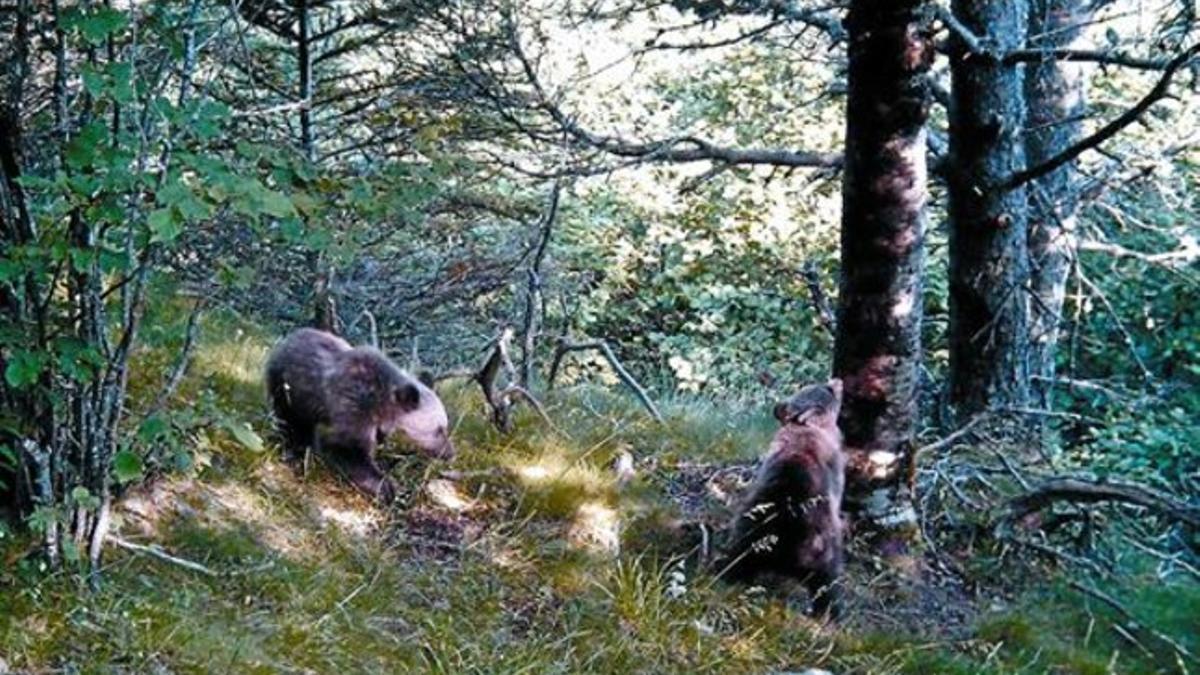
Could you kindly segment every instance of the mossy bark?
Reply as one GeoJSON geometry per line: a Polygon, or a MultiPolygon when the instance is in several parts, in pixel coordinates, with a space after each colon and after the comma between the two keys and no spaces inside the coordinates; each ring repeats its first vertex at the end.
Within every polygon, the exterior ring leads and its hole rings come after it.
{"type": "Polygon", "coordinates": [[[1005,183],[1026,165],[1023,133],[1025,126],[1024,66],[1004,62],[1002,54],[1024,47],[1028,18],[1028,0],[987,1],[955,0],[951,9],[960,25],[976,37],[972,46],[956,31],[951,42],[952,103],[950,113],[950,163],[949,167],[950,247],[949,291],[950,311],[950,402],[963,417],[991,408],[1025,407],[1029,397],[1028,249],[1027,244],[1028,201],[1025,187],[1010,189],[1005,183]]]}
{"type": "Polygon", "coordinates": [[[911,496],[903,479],[904,453],[914,432],[918,409],[922,284],[927,200],[926,127],[932,95],[928,76],[934,52],[930,25],[932,5],[919,0],[858,0],[852,4],[846,22],[849,38],[848,96],[841,252],[842,258],[834,368],[846,387],[840,423],[851,455],[847,483],[849,508],[867,512],[868,519],[879,528],[910,536],[915,532],[911,496]]]}

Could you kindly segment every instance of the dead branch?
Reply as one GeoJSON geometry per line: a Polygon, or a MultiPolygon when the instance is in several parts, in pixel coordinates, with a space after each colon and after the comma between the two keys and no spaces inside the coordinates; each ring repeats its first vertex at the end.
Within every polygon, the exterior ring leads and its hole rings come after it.
{"type": "MultiPolygon", "coordinates": [[[[634,141],[619,136],[599,134],[582,127],[574,116],[561,109],[556,102],[556,97],[547,92],[538,75],[536,66],[526,53],[518,35],[510,29],[509,44],[535,97],[533,103],[551,119],[557,128],[554,133],[548,135],[538,130],[525,127],[521,131],[537,140],[559,140],[559,134],[566,134],[574,143],[618,158],[631,159],[641,163],[672,163],[715,162],[728,166],[780,166],[798,168],[841,168],[843,158],[839,154],[772,148],[754,148],[744,149],[721,146],[694,136],[687,136],[643,142],[634,141]]],[[[484,95],[500,101],[506,98],[484,90],[484,95]]]]}
{"type": "Polygon", "coordinates": [[[1011,522],[1061,501],[1076,503],[1120,502],[1140,506],[1192,527],[1200,527],[1200,509],[1172,497],[1143,486],[1131,483],[1112,483],[1065,477],[1048,479],[1036,488],[1009,501],[1001,522],[1011,522]]]}
{"type": "Polygon", "coordinates": [[[1068,586],[1082,593],[1098,600],[1112,608],[1130,622],[1130,628],[1135,630],[1141,629],[1170,646],[1178,654],[1196,662],[1198,657],[1177,641],[1162,633],[1148,626],[1121,603],[1111,596],[1097,589],[1076,580],[1068,580],[1068,586]]]}
{"type": "Polygon", "coordinates": [[[562,181],[555,181],[539,226],[535,253],[527,271],[528,281],[522,337],[522,356],[520,386],[526,388],[530,387],[534,366],[534,354],[539,325],[539,311],[543,304],[541,269],[548,247],[557,215],[562,185],[562,181]]]}
{"type": "MultiPolygon", "coordinates": [[[[366,320],[369,333],[369,344],[375,348],[379,349],[379,334],[377,322],[373,313],[368,309],[363,309],[350,325],[347,329],[348,333],[354,331],[357,327],[359,321],[364,319],[366,320]]],[[[416,346],[416,340],[414,337],[414,355],[416,346]]]]}
{"type": "Polygon", "coordinates": [[[501,391],[501,396],[510,401],[514,398],[518,397],[525,400],[538,414],[547,425],[553,429],[557,429],[549,417],[543,405],[525,388],[514,383],[508,385],[505,389],[501,391]]]}
{"type": "Polygon", "coordinates": [[[190,314],[186,325],[184,342],[177,360],[162,390],[156,398],[146,415],[147,419],[163,409],[178,389],[187,373],[196,341],[199,324],[198,320],[205,306],[205,300],[201,297],[196,302],[190,314]]]}
{"type": "Polygon", "coordinates": [[[143,545],[134,543],[117,536],[110,534],[106,539],[121,548],[135,552],[146,554],[158,559],[210,577],[218,576],[217,572],[201,564],[169,554],[156,545],[143,545]]]}
{"type": "Polygon", "coordinates": [[[832,335],[836,330],[836,315],[829,300],[820,282],[820,278],[816,265],[810,262],[804,265],[800,272],[806,287],[809,293],[811,302],[817,313],[821,326],[832,335]]]}
{"type": "Polygon", "coordinates": [[[655,420],[661,424],[664,420],[647,392],[628,371],[622,364],[606,341],[602,340],[596,340],[581,342],[573,342],[566,338],[560,338],[553,360],[547,383],[547,388],[553,388],[557,373],[563,359],[567,353],[576,351],[599,350],[624,384],[630,389],[655,420]]]}
{"type": "Polygon", "coordinates": [[[470,379],[479,385],[496,427],[505,432],[511,431],[511,410],[517,399],[523,400],[530,405],[551,429],[558,431],[540,401],[527,389],[517,382],[517,372],[509,353],[509,345],[514,335],[512,328],[505,327],[498,336],[489,346],[487,357],[480,369],[458,368],[432,376],[435,383],[453,379],[470,379]],[[503,370],[508,384],[500,388],[497,384],[503,370]]]}

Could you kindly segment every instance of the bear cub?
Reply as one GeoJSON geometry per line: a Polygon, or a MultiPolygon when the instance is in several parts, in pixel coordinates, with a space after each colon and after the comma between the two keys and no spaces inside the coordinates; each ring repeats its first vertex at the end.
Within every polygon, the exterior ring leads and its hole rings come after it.
{"type": "Polygon", "coordinates": [[[376,448],[391,434],[398,431],[428,456],[450,460],[455,450],[448,436],[448,417],[441,401],[433,390],[399,368],[386,355],[371,347],[354,347],[335,335],[307,327],[293,332],[274,349],[267,362],[265,379],[274,412],[288,455],[309,446],[350,479],[357,488],[386,503],[395,499],[395,486],[375,461],[376,448]]]}
{"type": "Polygon", "coordinates": [[[813,614],[835,620],[842,614],[837,581],[844,568],[844,530],[841,512],[846,459],[837,422],[842,400],[842,381],[835,378],[826,383],[807,386],[791,399],[776,406],[775,415],[781,425],[775,435],[733,523],[728,553],[719,568],[728,580],[751,582],[761,573],[773,573],[798,579],[813,595],[813,614]]]}

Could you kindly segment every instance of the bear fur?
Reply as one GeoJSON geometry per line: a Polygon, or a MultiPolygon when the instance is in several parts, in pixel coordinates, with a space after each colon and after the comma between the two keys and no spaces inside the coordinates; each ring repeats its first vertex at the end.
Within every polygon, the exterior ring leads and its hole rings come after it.
{"type": "Polygon", "coordinates": [[[434,391],[399,368],[385,355],[372,347],[354,347],[335,335],[307,327],[291,334],[276,347],[267,361],[265,379],[274,412],[288,455],[309,446],[348,477],[355,486],[386,503],[395,498],[395,486],[376,463],[376,447],[397,430],[428,456],[447,460],[454,456],[454,447],[448,436],[448,419],[444,406],[434,391]]]}
{"type": "Polygon", "coordinates": [[[761,573],[773,573],[793,578],[803,583],[813,596],[813,613],[836,620],[840,614],[840,594],[836,583],[844,569],[844,527],[841,513],[846,459],[837,422],[842,400],[842,382],[834,378],[827,383],[807,386],[790,400],[775,407],[775,415],[781,424],[733,523],[728,553],[719,568],[723,577],[735,581],[751,582],[761,573]]]}

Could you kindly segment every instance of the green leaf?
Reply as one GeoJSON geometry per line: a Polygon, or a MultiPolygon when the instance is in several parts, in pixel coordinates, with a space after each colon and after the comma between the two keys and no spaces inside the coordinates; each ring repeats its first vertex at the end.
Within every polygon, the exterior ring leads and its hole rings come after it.
{"type": "Polygon", "coordinates": [[[295,208],[291,200],[286,196],[276,191],[268,190],[264,194],[262,200],[262,208],[265,213],[272,216],[282,218],[295,214],[295,208]]]}
{"type": "Polygon", "coordinates": [[[131,482],[139,479],[142,477],[144,470],[143,462],[140,456],[135,453],[128,450],[121,450],[114,455],[112,468],[113,474],[117,481],[122,484],[131,482]]]}
{"type": "Polygon", "coordinates": [[[229,422],[226,426],[235,439],[243,446],[253,452],[261,452],[264,448],[264,443],[261,437],[246,423],[229,422]]]}
{"type": "Polygon", "coordinates": [[[36,353],[23,350],[14,353],[9,360],[5,369],[5,379],[8,384],[15,389],[21,389],[37,382],[45,366],[46,358],[44,354],[36,353]]]}
{"type": "Polygon", "coordinates": [[[84,382],[89,381],[98,374],[100,366],[104,364],[104,358],[95,347],[76,338],[65,337],[55,340],[54,345],[58,368],[61,372],[77,382],[84,382]]]}
{"type": "Polygon", "coordinates": [[[172,208],[160,208],[152,212],[147,219],[147,224],[152,233],[151,243],[172,243],[182,232],[182,225],[175,216],[172,208]]]}
{"type": "Polygon", "coordinates": [[[115,101],[125,104],[133,102],[135,98],[135,93],[133,89],[134,74],[132,64],[127,62],[118,62],[110,65],[109,70],[112,76],[112,96],[115,101]]]}
{"type": "Polygon", "coordinates": [[[105,80],[102,73],[98,71],[95,67],[86,65],[81,68],[81,78],[85,88],[92,96],[97,97],[101,96],[105,89],[105,80]]]}
{"type": "Polygon", "coordinates": [[[160,415],[153,415],[145,420],[138,429],[137,435],[140,440],[146,442],[152,441],[163,436],[170,430],[170,426],[164,418],[160,415]]]}
{"type": "Polygon", "coordinates": [[[128,18],[124,13],[113,8],[101,7],[79,19],[76,25],[83,37],[93,44],[100,44],[111,34],[123,29],[128,24],[128,18]]]}
{"type": "Polygon", "coordinates": [[[65,539],[61,541],[61,549],[64,561],[72,565],[79,563],[81,559],[81,554],[78,546],[72,539],[65,539]]]}
{"type": "Polygon", "coordinates": [[[104,122],[94,121],[82,128],[77,136],[71,141],[65,154],[67,164],[73,168],[81,169],[91,167],[99,157],[101,152],[105,147],[104,141],[108,132],[104,122]]]}

